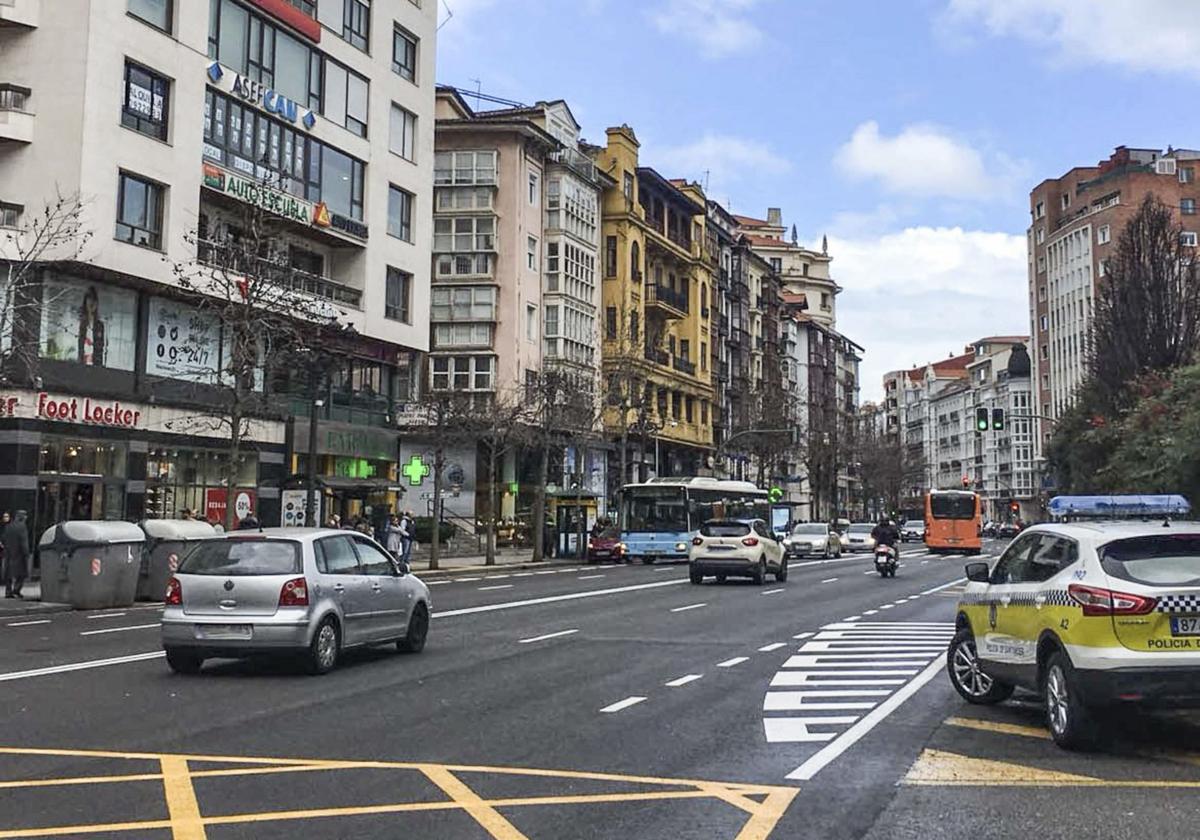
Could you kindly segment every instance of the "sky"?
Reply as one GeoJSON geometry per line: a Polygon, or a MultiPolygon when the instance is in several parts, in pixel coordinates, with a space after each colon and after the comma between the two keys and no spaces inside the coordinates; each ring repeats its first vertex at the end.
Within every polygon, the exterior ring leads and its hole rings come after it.
{"type": "Polygon", "coordinates": [[[1029,334],[1025,234],[1029,219],[1028,193],[1039,181],[1107,158],[1114,146],[1198,148],[1193,106],[1200,77],[1200,3],[1195,0],[439,0],[438,82],[523,102],[566,99],[589,141],[603,144],[605,127],[629,123],[642,143],[641,161],[667,176],[699,181],[734,213],[764,217],[767,207],[782,207],[784,222],[811,248],[827,234],[834,278],[844,288],[838,299],[838,330],[866,348],[861,370],[863,400],[879,398],[883,373],[947,357],[982,336],[1029,334]]]}

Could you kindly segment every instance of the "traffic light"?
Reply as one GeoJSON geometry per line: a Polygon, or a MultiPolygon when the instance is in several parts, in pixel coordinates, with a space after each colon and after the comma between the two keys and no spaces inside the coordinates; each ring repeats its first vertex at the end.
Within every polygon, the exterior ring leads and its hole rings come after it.
{"type": "Polygon", "coordinates": [[[999,431],[1004,429],[1005,418],[1004,409],[1002,408],[993,408],[991,412],[991,426],[993,430],[999,431]]]}
{"type": "Polygon", "coordinates": [[[985,432],[989,430],[989,413],[987,408],[981,407],[976,409],[976,429],[980,432],[985,432]]]}
{"type": "Polygon", "coordinates": [[[1019,513],[1020,509],[1020,504],[1016,501],[1011,501],[1009,507],[1011,512],[1015,514],[1019,513]]]}
{"type": "Polygon", "coordinates": [[[963,485],[964,489],[969,489],[971,482],[969,475],[963,475],[961,480],[963,485]]]}

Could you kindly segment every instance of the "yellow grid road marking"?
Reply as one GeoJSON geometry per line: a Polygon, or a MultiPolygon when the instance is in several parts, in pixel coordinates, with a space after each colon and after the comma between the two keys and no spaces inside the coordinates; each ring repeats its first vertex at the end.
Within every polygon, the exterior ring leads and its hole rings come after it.
{"type": "Polygon", "coordinates": [[[1046,728],[1006,723],[973,718],[953,717],[946,720],[946,724],[959,727],[1004,734],[1008,734],[1049,740],[1051,736],[1046,728]]]}
{"type": "Polygon", "coordinates": [[[1172,780],[1113,780],[1049,770],[1007,762],[974,758],[941,750],[925,749],[901,783],[906,785],[929,786],[1034,787],[1096,787],[1200,790],[1200,781],[1172,780]]]}
{"type": "Polygon", "coordinates": [[[163,785],[171,823],[173,840],[206,840],[206,835],[194,789],[190,778],[187,760],[171,756],[161,758],[163,785]]]}

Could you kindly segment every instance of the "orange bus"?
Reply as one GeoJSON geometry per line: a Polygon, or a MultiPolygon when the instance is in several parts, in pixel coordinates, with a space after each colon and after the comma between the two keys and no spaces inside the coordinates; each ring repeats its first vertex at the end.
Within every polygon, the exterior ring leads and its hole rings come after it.
{"type": "Polygon", "coordinates": [[[967,490],[934,490],[927,493],[925,503],[925,544],[929,550],[936,553],[957,552],[968,554],[979,554],[982,548],[981,533],[981,505],[979,495],[967,490]]]}

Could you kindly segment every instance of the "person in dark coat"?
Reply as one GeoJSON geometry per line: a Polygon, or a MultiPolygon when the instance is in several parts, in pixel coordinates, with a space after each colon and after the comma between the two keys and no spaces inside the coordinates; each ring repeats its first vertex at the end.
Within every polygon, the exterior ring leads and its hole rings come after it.
{"type": "Polygon", "coordinates": [[[22,598],[21,590],[28,571],[28,563],[31,551],[29,534],[26,522],[27,516],[25,510],[19,510],[11,523],[5,526],[2,537],[4,548],[4,560],[5,598],[22,598]]]}
{"type": "Polygon", "coordinates": [[[260,529],[260,522],[252,510],[237,524],[237,530],[247,530],[260,529]]]}

